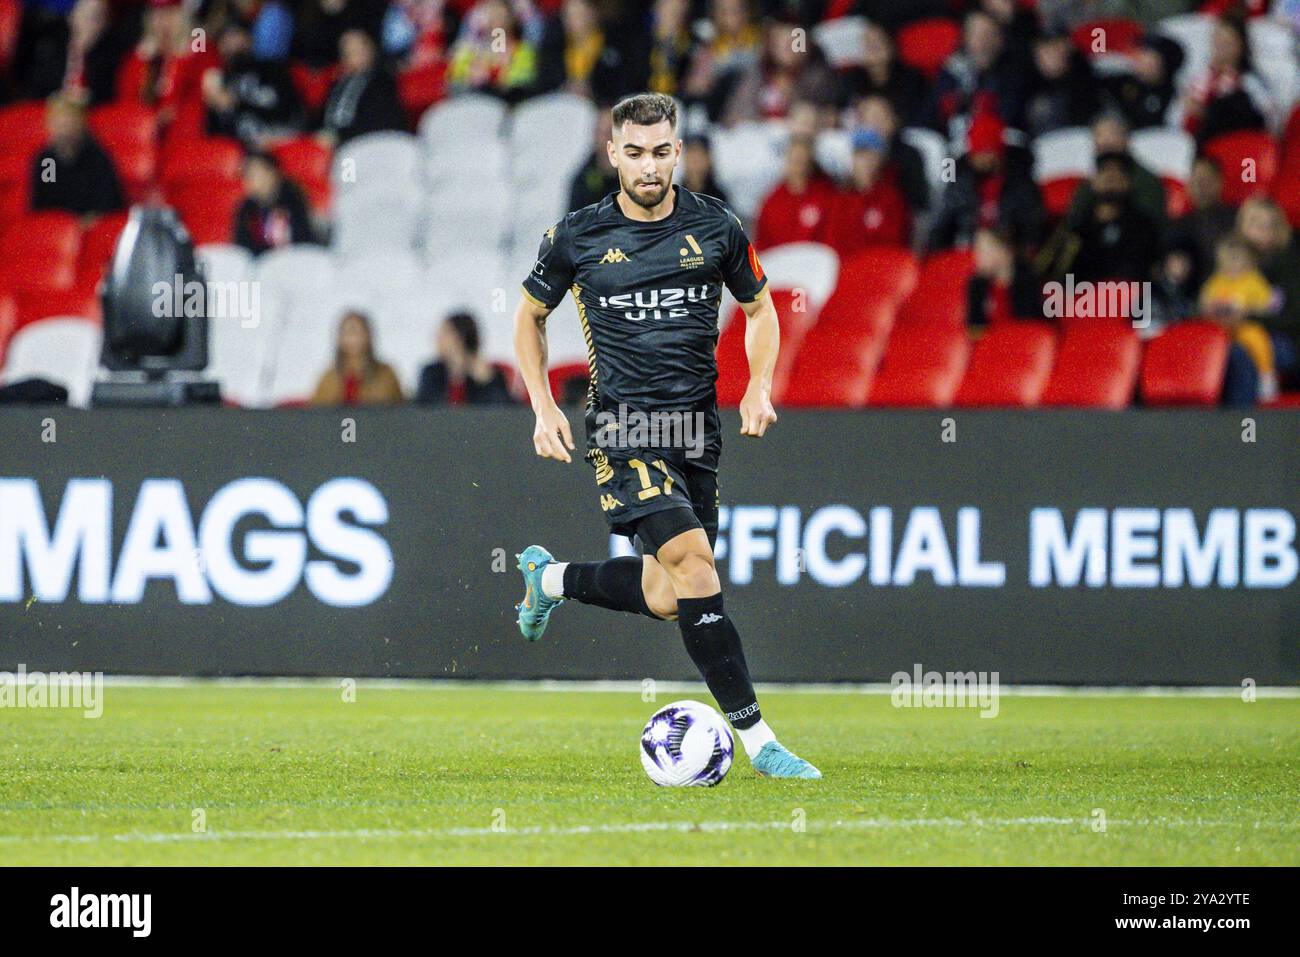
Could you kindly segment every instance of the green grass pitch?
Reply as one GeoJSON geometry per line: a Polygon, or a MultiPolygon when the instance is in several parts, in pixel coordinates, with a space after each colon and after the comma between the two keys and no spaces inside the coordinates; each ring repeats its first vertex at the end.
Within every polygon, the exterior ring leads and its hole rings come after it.
{"type": "Polygon", "coordinates": [[[352,703],[332,684],[293,686],[199,684],[179,687],[107,686],[103,717],[91,721],[70,710],[0,710],[0,861],[7,865],[466,864],[620,864],[1221,865],[1300,864],[1300,698],[1101,696],[1003,696],[997,718],[981,718],[975,709],[895,709],[885,694],[768,692],[762,696],[765,714],[784,741],[824,770],[819,783],[757,779],[741,753],[723,785],[713,789],[658,789],[644,777],[637,755],[638,732],[654,708],[686,694],[664,694],[652,705],[633,692],[361,684],[352,703]]]}

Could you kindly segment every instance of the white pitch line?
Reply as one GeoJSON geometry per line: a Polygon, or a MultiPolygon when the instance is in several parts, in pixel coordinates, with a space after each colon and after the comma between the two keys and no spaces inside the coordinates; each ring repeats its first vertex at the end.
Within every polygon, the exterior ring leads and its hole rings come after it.
{"type": "MultiPolygon", "coordinates": [[[[308,677],[213,677],[105,675],[104,684],[109,687],[183,688],[207,686],[262,688],[336,688],[344,680],[354,680],[357,687],[382,690],[415,690],[559,692],[640,694],[646,689],[640,680],[499,680],[455,679],[308,677]]],[[[1032,697],[1079,696],[1208,697],[1240,697],[1243,689],[1238,686],[1092,686],[999,684],[999,695],[1032,697]]],[[[799,683],[759,682],[757,690],[768,693],[887,695],[896,689],[887,683],[799,683]]],[[[704,693],[706,689],[702,682],[655,680],[656,694],[704,693]]],[[[1300,686],[1259,686],[1253,690],[1258,698],[1300,698],[1300,686]]]]}
{"type": "MultiPolygon", "coordinates": [[[[431,829],[272,830],[151,833],[12,835],[0,835],[0,844],[39,843],[82,844],[111,843],[202,843],[228,841],[388,840],[434,838],[562,837],[650,833],[710,833],[795,830],[792,822],[698,821],[668,821],[558,827],[531,827],[496,829],[489,827],[470,827],[431,829]]],[[[1091,828],[1092,819],[1043,816],[1011,818],[870,818],[824,822],[806,821],[802,826],[809,831],[853,831],[916,828],[993,828],[1039,826],[1091,828]]],[[[1300,822],[1247,822],[1169,818],[1107,820],[1107,826],[1158,827],[1184,827],[1271,826],[1294,827],[1300,822]]]]}

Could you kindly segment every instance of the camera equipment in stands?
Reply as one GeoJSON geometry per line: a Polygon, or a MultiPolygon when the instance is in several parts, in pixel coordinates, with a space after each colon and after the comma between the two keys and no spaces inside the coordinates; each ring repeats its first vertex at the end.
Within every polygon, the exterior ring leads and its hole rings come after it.
{"type": "Polygon", "coordinates": [[[194,376],[208,365],[208,319],[207,286],[190,237],[172,208],[135,206],[117,243],[102,290],[104,336],[101,363],[110,374],[95,384],[91,399],[94,406],[170,406],[220,402],[218,383],[194,376]]]}

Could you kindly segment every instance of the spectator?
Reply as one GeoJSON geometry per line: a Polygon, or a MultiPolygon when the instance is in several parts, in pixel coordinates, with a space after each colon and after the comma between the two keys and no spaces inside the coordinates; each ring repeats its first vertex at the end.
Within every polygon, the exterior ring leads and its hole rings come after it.
{"type": "Polygon", "coordinates": [[[521,23],[510,5],[504,0],[480,0],[466,16],[461,28],[461,34],[451,48],[447,79],[454,90],[473,90],[499,96],[510,102],[516,102],[535,91],[539,78],[537,48],[524,37],[521,23]]]}
{"type": "Polygon", "coordinates": [[[967,327],[974,330],[995,326],[1018,319],[1041,318],[1043,312],[1041,288],[1030,265],[1017,255],[1010,236],[992,229],[980,229],[976,233],[973,245],[974,268],[967,287],[967,327]]]}
{"type": "Polygon", "coordinates": [[[283,61],[289,56],[294,32],[294,17],[288,0],[213,0],[200,6],[205,12],[206,33],[217,37],[229,23],[239,23],[247,29],[250,37],[252,56],[259,60],[283,61]]]}
{"type": "Polygon", "coordinates": [[[253,52],[253,38],[247,27],[238,21],[231,21],[223,27],[218,37],[218,47],[223,61],[220,69],[209,70],[203,77],[203,95],[208,108],[207,129],[208,134],[239,138],[248,149],[259,149],[278,139],[288,138],[305,128],[305,115],[298,95],[286,68],[278,61],[256,59],[253,52]]]}
{"type": "Polygon", "coordinates": [[[1067,218],[1044,250],[1041,262],[1043,275],[1059,280],[1071,272],[1076,282],[1121,280],[1147,281],[1152,279],[1155,262],[1160,250],[1160,234],[1156,225],[1137,204],[1133,192],[1133,160],[1127,153],[1115,151],[1101,154],[1096,159],[1096,170],[1091,181],[1090,200],[1078,220],[1067,218]]]}
{"type": "Polygon", "coordinates": [[[954,180],[946,186],[931,231],[929,246],[932,250],[970,247],[978,230],[983,228],[995,229],[1009,237],[1019,255],[1026,255],[1037,245],[1044,215],[1040,192],[1031,175],[1032,159],[1025,150],[1006,146],[1004,125],[994,115],[982,114],[970,125],[967,152],[957,161],[954,180]]]}
{"type": "Polygon", "coordinates": [[[1218,166],[1208,156],[1200,156],[1194,161],[1188,183],[1188,193],[1191,209],[1169,225],[1169,246],[1186,250],[1192,257],[1188,264],[1191,275],[1198,288],[1207,277],[1215,256],[1215,247],[1222,237],[1233,230],[1237,212],[1222,202],[1222,179],[1218,166]]]}
{"type": "Polygon", "coordinates": [[[236,212],[234,228],[235,242],[255,255],[294,243],[313,243],[317,241],[312,225],[308,205],[301,190],[291,181],[285,178],[275,157],[266,153],[252,152],[245,156],[243,178],[245,198],[236,212]]]}
{"type": "Polygon", "coordinates": [[[1228,234],[1216,245],[1216,259],[1214,272],[1201,290],[1200,301],[1203,315],[1222,325],[1231,335],[1234,342],[1247,352],[1258,371],[1259,395],[1266,400],[1276,396],[1277,382],[1272,341],[1264,326],[1248,317],[1265,312],[1270,306],[1273,294],[1271,287],[1259,268],[1254,250],[1244,239],[1235,234],[1228,234]]]}
{"type": "Polygon", "coordinates": [[[792,242],[820,242],[824,239],[830,212],[837,200],[835,184],[816,164],[813,141],[805,136],[791,139],[786,155],[782,181],[764,201],[759,210],[756,223],[755,244],[760,249],[792,242]]]}
{"type": "Polygon", "coordinates": [[[718,118],[735,82],[757,60],[762,48],[763,36],[758,26],[754,23],[748,0],[711,0],[710,7],[711,40],[694,49],[680,95],[688,105],[702,104],[711,120],[718,118]]]}
{"type": "Polygon", "coordinates": [[[380,36],[387,4],[380,0],[304,0],[297,8],[291,45],[291,58],[314,70],[330,68],[337,62],[342,35],[349,29],[359,29],[373,37],[380,36]]]}
{"type": "MultiPolygon", "coordinates": [[[[1132,200],[1140,211],[1163,232],[1166,221],[1166,198],[1164,186],[1159,177],[1132,159],[1129,172],[1132,200]]],[[[1095,119],[1091,127],[1094,155],[1119,152],[1131,156],[1129,148],[1129,126],[1122,116],[1116,113],[1106,113],[1095,119]]],[[[1093,203],[1092,186],[1086,181],[1075,191],[1067,217],[1077,225],[1084,212],[1093,203]]]]}
{"type": "Polygon", "coordinates": [[[422,370],[415,402],[425,404],[500,404],[513,402],[504,374],[479,354],[480,340],[476,322],[469,313],[459,312],[451,315],[441,324],[436,337],[437,359],[422,370]]]}
{"type": "Polygon", "coordinates": [[[179,0],[148,0],[143,37],[120,67],[118,78],[118,99],[157,107],[159,121],[169,137],[196,138],[203,133],[206,112],[202,89],[203,75],[220,64],[214,51],[196,47],[191,38],[189,16],[179,0]]]}
{"type": "Polygon", "coordinates": [[[887,144],[875,130],[863,129],[853,133],[853,154],[850,182],[836,197],[827,220],[826,241],[843,259],[870,246],[909,246],[912,218],[894,171],[888,161],[887,144]]]}
{"type": "Polygon", "coordinates": [[[88,223],[99,215],[122,210],[126,204],[119,180],[111,160],[87,129],[85,106],[66,94],[56,93],[49,99],[46,111],[47,146],[35,157],[31,172],[31,208],[35,211],[60,210],[75,214],[88,223]]]}
{"type": "Polygon", "coordinates": [[[731,126],[750,121],[784,119],[795,101],[810,102],[829,111],[839,96],[838,83],[816,44],[797,44],[793,41],[795,24],[774,22],[766,25],[762,53],[740,73],[725,102],[721,117],[722,125],[731,126]]]}
{"type": "Polygon", "coordinates": [[[1132,58],[1132,72],[1121,72],[1112,77],[1107,87],[1109,103],[1124,116],[1131,129],[1138,129],[1164,125],[1169,108],[1175,96],[1174,78],[1181,67],[1185,56],[1181,46],[1174,40],[1158,34],[1146,34],[1140,41],[1139,46],[1132,58]]]}
{"type": "Polygon", "coordinates": [[[1212,33],[1211,56],[1208,69],[1185,90],[1181,102],[1184,128],[1202,144],[1222,134],[1239,130],[1260,130],[1265,128],[1273,109],[1266,86],[1253,70],[1245,24],[1239,17],[1222,16],[1216,19],[1212,33]]]}
{"type": "Polygon", "coordinates": [[[857,112],[858,126],[875,130],[886,142],[889,159],[898,177],[900,186],[911,210],[918,213],[929,209],[931,204],[930,187],[926,174],[926,164],[919,150],[903,141],[899,133],[898,117],[891,100],[879,94],[871,94],[859,100],[857,112]]]}
{"type": "Polygon", "coordinates": [[[963,26],[962,45],[946,62],[938,77],[930,113],[930,124],[954,142],[959,141],[972,120],[981,113],[992,113],[1016,129],[1021,125],[1025,102],[1025,78],[1013,55],[1006,50],[1001,28],[995,19],[981,10],[973,10],[966,15],[963,26]]]}
{"type": "Polygon", "coordinates": [[[49,28],[35,32],[29,39],[30,47],[17,51],[13,72],[21,97],[33,99],[45,99],[59,90],[92,106],[108,102],[114,98],[117,70],[123,54],[122,48],[109,31],[110,12],[106,0],[78,0],[65,20],[54,21],[49,28]]]}
{"type": "Polygon", "coordinates": [[[1282,388],[1300,387],[1300,249],[1282,211],[1272,200],[1256,196],[1245,201],[1238,212],[1237,230],[1255,252],[1260,269],[1272,288],[1273,295],[1269,308],[1254,314],[1253,318],[1268,330],[1272,342],[1275,368],[1282,388]]]}
{"type": "MultiPolygon", "coordinates": [[[[1101,21],[1128,18],[1131,13],[1129,5],[1134,0],[1038,0],[1037,8],[1041,22],[1046,30],[1070,32],[1081,26],[1101,21]]],[[[1181,0],[1185,9],[1177,12],[1186,12],[1187,0],[1181,0]]]]}
{"type": "Polygon", "coordinates": [[[344,31],[339,43],[341,75],[331,88],[325,104],[323,126],[320,136],[329,146],[336,147],[358,136],[379,131],[405,129],[407,121],[399,97],[396,81],[378,62],[375,41],[370,35],[358,29],[344,31]]]}
{"type": "Polygon", "coordinates": [[[882,96],[888,99],[896,115],[908,126],[924,122],[927,100],[927,83],[923,74],[898,59],[897,49],[893,39],[886,30],[877,23],[867,21],[863,35],[862,64],[843,71],[841,75],[842,99],[851,105],[855,99],[871,96],[882,96]]]}
{"type": "Polygon", "coordinates": [[[598,201],[611,192],[617,191],[620,187],[617,171],[609,159],[607,145],[612,139],[612,119],[610,106],[602,103],[597,110],[592,152],[586,163],[575,175],[571,183],[568,209],[573,211],[598,201]]]}
{"type": "Polygon", "coordinates": [[[651,32],[646,71],[648,77],[646,88],[651,92],[677,95],[695,47],[690,21],[690,0],[655,0],[651,17],[651,32]]]}
{"type": "Polygon", "coordinates": [[[385,11],[381,36],[384,55],[396,60],[401,59],[408,68],[421,68],[441,62],[446,56],[448,17],[448,5],[445,0],[394,0],[385,11]]]}
{"type": "Polygon", "coordinates": [[[1037,38],[1033,44],[1033,62],[1030,75],[1031,89],[1025,111],[1025,131],[1033,137],[1064,128],[1087,125],[1099,109],[1098,81],[1087,59],[1080,53],[1066,33],[1052,33],[1037,38]]]}
{"type": "Polygon", "coordinates": [[[352,310],[343,315],[338,326],[335,362],[321,377],[310,404],[323,406],[396,404],[403,401],[402,391],[396,375],[392,368],[376,358],[370,320],[365,314],[352,310]]]}
{"type": "Polygon", "coordinates": [[[594,0],[564,0],[558,16],[551,18],[546,28],[538,59],[538,89],[542,91],[563,90],[591,100],[614,102],[628,92],[629,80],[624,56],[617,46],[608,42],[594,0]]]}
{"type": "Polygon", "coordinates": [[[689,134],[684,140],[680,182],[691,191],[712,196],[727,203],[728,197],[725,191],[714,177],[710,145],[707,136],[700,134],[689,134]]]}

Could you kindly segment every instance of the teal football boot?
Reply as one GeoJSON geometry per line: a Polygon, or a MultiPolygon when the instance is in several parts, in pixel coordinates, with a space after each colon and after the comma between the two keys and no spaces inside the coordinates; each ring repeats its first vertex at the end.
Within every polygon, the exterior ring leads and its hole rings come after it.
{"type": "Polygon", "coordinates": [[[542,573],[545,566],[555,560],[543,546],[532,545],[516,556],[519,560],[518,567],[523,576],[526,587],[524,599],[515,606],[518,613],[518,625],[523,636],[530,642],[539,640],[545,631],[552,610],[563,602],[564,598],[552,598],[545,595],[542,588],[542,573]]]}
{"type": "Polygon", "coordinates": [[[808,762],[800,758],[775,741],[766,742],[752,761],[753,768],[760,776],[778,778],[820,779],[822,776],[819,770],[808,762]]]}

